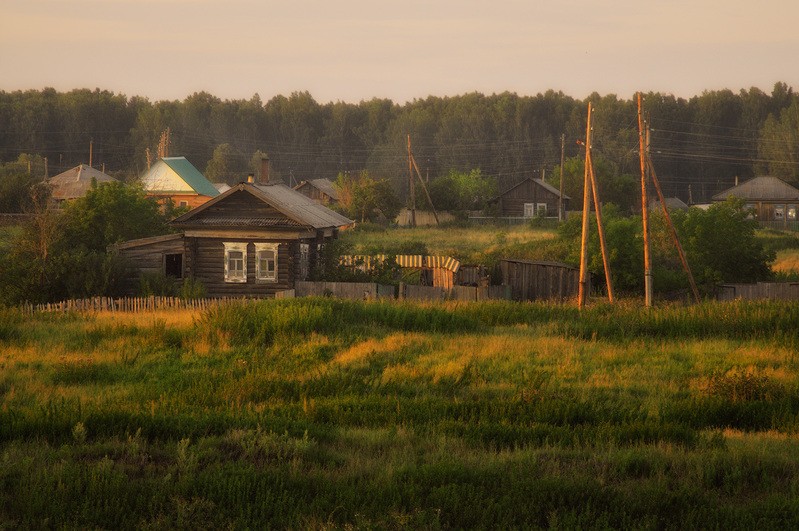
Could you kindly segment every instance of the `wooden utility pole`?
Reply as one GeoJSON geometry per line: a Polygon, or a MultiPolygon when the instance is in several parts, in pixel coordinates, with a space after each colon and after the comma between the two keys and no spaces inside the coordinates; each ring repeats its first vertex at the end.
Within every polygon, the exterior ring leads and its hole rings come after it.
{"type": "Polygon", "coordinates": [[[607,251],[601,208],[598,185],[595,175],[592,160],[590,143],[587,143],[587,160],[593,193],[593,197],[596,217],[601,251],[602,256],[609,302],[614,302],[614,298],[608,252],[607,251]]]}
{"type": "Polygon", "coordinates": [[[640,91],[637,95],[638,112],[637,113],[639,133],[639,156],[641,176],[642,221],[643,225],[644,260],[645,288],[645,307],[651,307],[653,303],[653,295],[651,261],[649,235],[648,208],[647,199],[648,197],[646,185],[646,160],[644,140],[644,134],[642,114],[642,99],[640,91]]]}
{"type": "Polygon", "coordinates": [[[411,147],[411,141],[410,134],[407,134],[407,141],[408,161],[409,169],[409,196],[410,218],[410,225],[414,227],[416,226],[415,208],[415,186],[413,172],[413,163],[411,147]]]}
{"type": "Polygon", "coordinates": [[[582,309],[585,305],[588,294],[587,291],[587,250],[589,226],[590,200],[590,185],[588,152],[590,148],[591,124],[592,105],[589,101],[588,108],[586,135],[586,160],[584,176],[582,227],[580,262],[579,284],[578,295],[578,307],[582,309]]]}
{"type": "Polygon", "coordinates": [[[563,221],[565,217],[563,209],[564,177],[565,148],[565,134],[561,134],[561,146],[560,169],[560,179],[559,192],[560,194],[558,202],[558,217],[559,221],[563,221]]]}
{"type": "Polygon", "coordinates": [[[44,157],[44,165],[45,175],[45,179],[46,181],[49,177],[49,173],[48,158],[46,157],[44,157]]]}
{"type": "Polygon", "coordinates": [[[92,167],[93,157],[93,139],[90,139],[89,161],[89,167],[92,167]]]}
{"type": "Polygon", "coordinates": [[[414,157],[411,153],[411,159],[412,165],[416,172],[417,177],[418,177],[423,190],[424,191],[429,204],[432,210],[437,226],[440,222],[438,216],[427,187],[421,175],[417,164],[414,157]]]}
{"type": "Polygon", "coordinates": [[[665,199],[659,184],[654,168],[654,166],[647,152],[647,161],[650,174],[658,196],[659,201],[662,207],[665,218],[684,270],[688,277],[690,286],[696,302],[700,303],[700,298],[698,290],[684,251],[679,241],[677,233],[667,209],[665,199]]]}

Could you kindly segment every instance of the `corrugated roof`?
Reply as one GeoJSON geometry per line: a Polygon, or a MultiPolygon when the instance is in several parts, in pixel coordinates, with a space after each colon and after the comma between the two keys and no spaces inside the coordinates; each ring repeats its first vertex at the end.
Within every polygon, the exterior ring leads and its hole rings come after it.
{"type": "MultiPolygon", "coordinates": [[[[311,227],[317,229],[342,227],[353,223],[353,221],[315,202],[309,198],[283,184],[276,184],[258,185],[250,183],[240,183],[221,195],[177,218],[172,222],[176,225],[198,223],[206,224],[206,222],[194,219],[197,215],[212,206],[223,201],[231,195],[238,192],[245,191],[269,205],[287,217],[289,221],[281,220],[282,225],[311,227]]],[[[274,215],[261,218],[237,218],[244,225],[255,223],[273,223],[274,215]]],[[[231,225],[236,224],[235,220],[231,225]]]]}
{"type": "Polygon", "coordinates": [[[204,217],[191,222],[195,225],[222,226],[237,226],[260,227],[288,226],[297,227],[304,227],[301,223],[281,217],[277,218],[273,217],[267,218],[235,217],[236,218],[222,217],[204,217]]]}
{"type": "Polygon", "coordinates": [[[776,177],[770,176],[758,176],[739,185],[728,189],[713,196],[711,200],[718,201],[722,201],[730,197],[735,197],[749,201],[761,200],[762,201],[799,201],[799,189],[796,188],[776,177]]]}
{"type": "Polygon", "coordinates": [[[219,195],[219,190],[212,184],[184,157],[166,157],[161,159],[166,164],[198,194],[211,197],[215,197],[219,195]]]}
{"type": "MultiPolygon", "coordinates": [[[[460,263],[457,259],[447,256],[417,255],[396,255],[394,257],[398,266],[406,268],[415,268],[446,269],[456,274],[460,267],[460,263]]],[[[384,263],[387,259],[389,255],[344,255],[340,257],[340,264],[347,266],[356,266],[361,265],[367,269],[371,269],[376,265],[384,263]]]]}
{"type": "Polygon", "coordinates": [[[85,196],[91,185],[93,179],[96,183],[113,182],[118,182],[116,179],[102,172],[84,164],[68,170],[50,178],[48,182],[53,188],[52,198],[59,200],[63,200],[74,199],[85,196]]]}

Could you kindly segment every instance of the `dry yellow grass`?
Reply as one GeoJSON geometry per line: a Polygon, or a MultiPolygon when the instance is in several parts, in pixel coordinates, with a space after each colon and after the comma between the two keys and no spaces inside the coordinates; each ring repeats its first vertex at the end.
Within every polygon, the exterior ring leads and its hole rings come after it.
{"type": "Polygon", "coordinates": [[[799,249],[785,249],[777,252],[777,256],[774,263],[772,265],[772,270],[776,272],[786,273],[790,273],[794,272],[799,273],[799,249]]]}

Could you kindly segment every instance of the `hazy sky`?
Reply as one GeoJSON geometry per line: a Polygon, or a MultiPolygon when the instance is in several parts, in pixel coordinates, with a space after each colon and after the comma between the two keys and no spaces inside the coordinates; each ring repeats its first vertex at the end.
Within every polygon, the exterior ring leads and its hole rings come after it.
{"type": "Polygon", "coordinates": [[[769,93],[777,80],[799,89],[799,0],[406,0],[402,2],[359,0],[0,0],[0,90],[99,88],[155,100],[181,99],[202,89],[224,99],[250,98],[256,92],[265,101],[276,95],[308,90],[319,103],[338,100],[355,103],[377,97],[401,103],[430,95],[449,96],[478,91],[487,94],[508,91],[530,96],[553,88],[580,99],[594,91],[629,98],[638,90],[653,90],[688,97],[706,90],[758,87],[769,93]]]}

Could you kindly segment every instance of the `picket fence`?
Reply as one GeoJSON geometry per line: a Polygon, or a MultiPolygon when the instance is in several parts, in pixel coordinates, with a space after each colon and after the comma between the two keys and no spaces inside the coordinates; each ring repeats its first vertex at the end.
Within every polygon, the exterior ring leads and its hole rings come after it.
{"type": "Polygon", "coordinates": [[[198,299],[184,299],[176,297],[151,297],[128,297],[122,298],[100,297],[68,300],[59,302],[38,304],[26,303],[22,305],[22,310],[30,314],[38,312],[88,312],[97,311],[120,312],[147,312],[159,310],[178,309],[203,310],[223,304],[255,300],[240,297],[236,298],[198,299]]]}

